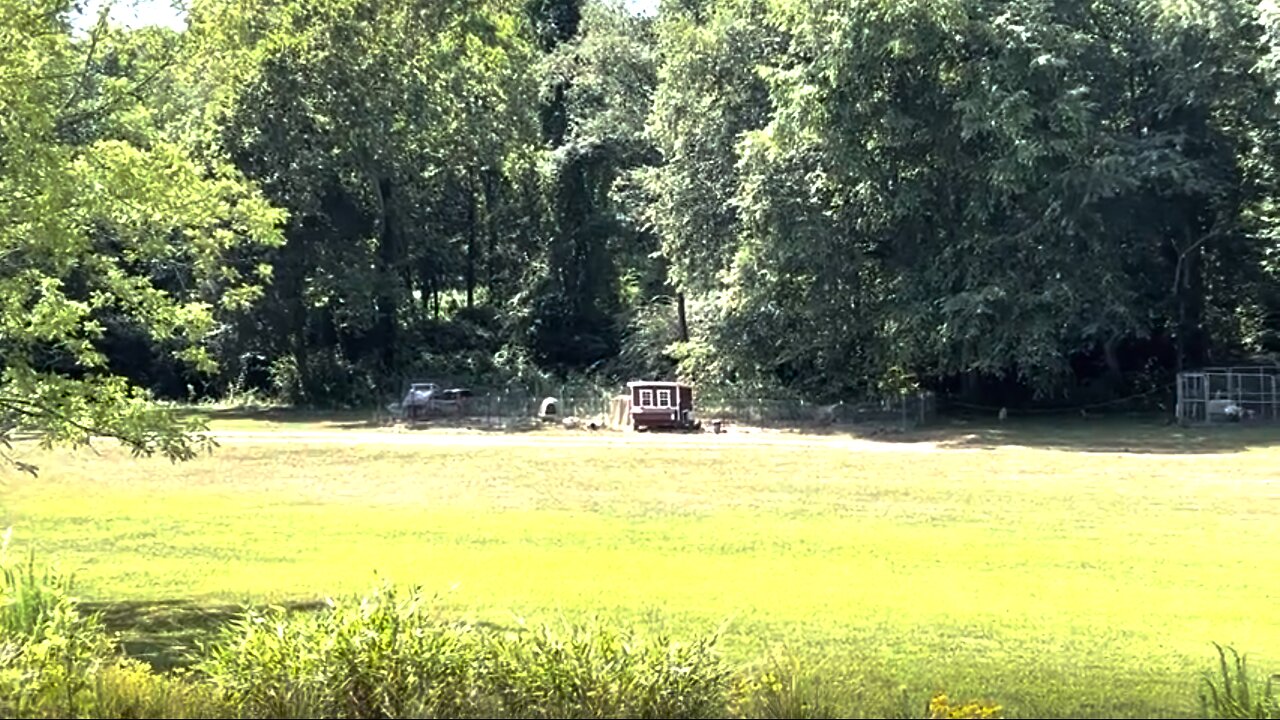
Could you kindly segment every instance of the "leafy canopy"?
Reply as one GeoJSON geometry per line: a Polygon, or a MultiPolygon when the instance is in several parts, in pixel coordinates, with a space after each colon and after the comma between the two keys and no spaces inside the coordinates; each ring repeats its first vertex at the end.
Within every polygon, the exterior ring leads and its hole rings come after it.
{"type": "Polygon", "coordinates": [[[85,36],[73,36],[71,0],[0,0],[0,439],[16,431],[35,433],[47,443],[84,443],[94,436],[113,436],[140,454],[160,453],[174,459],[187,459],[209,440],[193,434],[200,426],[150,401],[149,394],[115,372],[100,346],[109,321],[138,327],[158,347],[202,371],[213,363],[202,343],[216,327],[215,312],[252,301],[263,278],[224,260],[239,247],[278,244],[283,213],[271,207],[237,170],[215,157],[201,157],[160,130],[148,101],[184,51],[177,37],[152,30],[130,34],[108,26],[104,14],[85,36]]]}

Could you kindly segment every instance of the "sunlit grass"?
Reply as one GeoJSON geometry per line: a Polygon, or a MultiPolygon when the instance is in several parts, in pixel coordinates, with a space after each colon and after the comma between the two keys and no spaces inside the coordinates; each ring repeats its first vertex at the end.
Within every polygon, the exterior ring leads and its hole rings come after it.
{"type": "MultiPolygon", "coordinates": [[[[8,475],[3,509],[18,538],[77,574],[84,597],[104,602],[188,600],[211,608],[246,601],[299,601],[367,589],[377,576],[438,590],[457,612],[488,622],[594,613],[628,624],[659,625],[690,634],[725,626],[724,648],[736,662],[760,659],[779,648],[826,665],[885,704],[897,697],[899,682],[921,698],[936,690],[997,700],[1014,714],[1082,715],[1193,714],[1196,683],[1218,640],[1250,652],[1254,667],[1277,669],[1280,628],[1273,615],[1280,584],[1274,561],[1280,548],[1280,501],[1275,490],[1280,449],[1257,444],[1238,452],[1122,455],[1033,447],[981,447],[1020,440],[990,432],[955,443],[983,448],[924,451],[910,444],[864,452],[832,440],[770,445],[722,439],[589,438],[571,445],[535,437],[510,445],[273,443],[228,439],[213,457],[182,465],[131,459],[123,452],[27,454],[43,468],[38,479],[8,475]]],[[[1023,444],[1063,447],[1040,429],[1023,444]]]]}

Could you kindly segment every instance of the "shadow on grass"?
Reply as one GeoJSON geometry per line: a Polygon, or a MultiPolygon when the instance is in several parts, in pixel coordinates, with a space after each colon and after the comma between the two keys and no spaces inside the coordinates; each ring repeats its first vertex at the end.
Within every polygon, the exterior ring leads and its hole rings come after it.
{"type": "Polygon", "coordinates": [[[261,408],[247,407],[237,408],[191,409],[193,414],[203,415],[213,421],[246,421],[285,424],[322,424],[332,427],[347,427],[351,428],[374,427],[382,423],[377,411],[371,409],[351,410],[321,410],[281,407],[261,408]]]}
{"type": "Polygon", "coordinates": [[[427,420],[421,420],[411,424],[384,422],[379,427],[398,427],[410,432],[434,430],[462,430],[501,434],[518,434],[533,433],[555,429],[560,426],[553,424],[544,424],[531,419],[470,417],[459,418],[434,418],[427,420]]]}
{"type": "Polygon", "coordinates": [[[446,429],[457,430],[470,430],[499,433],[524,433],[542,430],[548,427],[529,417],[472,415],[460,417],[432,417],[410,425],[394,422],[386,412],[373,409],[353,410],[321,410],[290,408],[218,408],[205,410],[192,410],[192,414],[201,414],[214,422],[247,422],[283,425],[319,425],[327,429],[346,430],[386,428],[397,425],[412,430],[446,429]]]}
{"type": "MultiPolygon", "coordinates": [[[[194,666],[201,658],[201,647],[215,642],[221,629],[244,614],[246,606],[227,604],[203,604],[192,599],[109,602],[80,602],[82,612],[98,615],[108,631],[119,638],[125,654],[129,657],[149,664],[159,672],[194,666]]],[[[297,600],[271,604],[291,612],[317,612],[328,606],[323,600],[297,600]]],[[[500,632],[514,631],[515,627],[486,622],[476,622],[475,627],[500,632]]]]}
{"type": "Polygon", "coordinates": [[[874,439],[891,442],[936,442],[943,448],[980,449],[1013,446],[1080,452],[1154,454],[1219,454],[1280,446],[1280,425],[1254,424],[1182,427],[1156,416],[1084,418],[1074,416],[1070,417],[1023,419],[1014,418],[1001,422],[984,419],[940,419],[933,425],[904,433],[880,435],[874,439]]]}
{"type": "MultiPolygon", "coordinates": [[[[189,600],[160,600],[155,601],[99,602],[81,602],[82,611],[99,615],[108,631],[120,637],[125,654],[132,658],[149,663],[158,670],[167,670],[194,665],[201,645],[213,641],[222,627],[243,614],[244,606],[225,604],[202,604],[189,600]]],[[[317,611],[325,606],[324,601],[298,601],[280,604],[289,611],[317,611]]]]}

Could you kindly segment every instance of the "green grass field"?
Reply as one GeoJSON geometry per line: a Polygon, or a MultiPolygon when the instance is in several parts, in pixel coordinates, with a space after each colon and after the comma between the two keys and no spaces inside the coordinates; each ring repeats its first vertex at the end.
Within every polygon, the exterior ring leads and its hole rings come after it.
{"type": "Polygon", "coordinates": [[[334,594],[362,592],[381,577],[440,591],[442,602],[462,616],[496,624],[593,614],[620,624],[664,627],[681,636],[723,628],[722,650],[741,664],[791,654],[845,688],[851,707],[884,714],[905,686],[914,706],[935,691],[996,700],[1013,716],[1178,716],[1198,713],[1197,682],[1214,658],[1211,641],[1234,644],[1260,670],[1280,670],[1280,578],[1274,559],[1280,555],[1280,436],[1275,429],[1183,430],[1153,426],[1076,422],[1068,426],[949,427],[890,443],[858,444],[840,436],[602,436],[562,433],[444,435],[430,430],[418,437],[320,422],[293,423],[215,420],[214,428],[236,431],[213,456],[182,465],[132,458],[120,449],[23,453],[42,468],[36,480],[10,472],[4,477],[3,522],[14,525],[15,545],[76,572],[82,594],[125,634],[129,651],[163,665],[181,662],[181,653],[243,601],[307,604],[334,594]]]}

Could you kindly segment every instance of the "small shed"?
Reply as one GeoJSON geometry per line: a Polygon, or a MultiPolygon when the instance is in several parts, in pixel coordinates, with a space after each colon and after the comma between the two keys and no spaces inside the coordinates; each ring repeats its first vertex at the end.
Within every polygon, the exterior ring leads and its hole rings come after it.
{"type": "Polygon", "coordinates": [[[692,387],[678,382],[662,381],[634,381],[627,384],[630,401],[631,424],[635,430],[640,431],[651,429],[695,429],[701,425],[694,418],[693,395],[692,387]]]}

